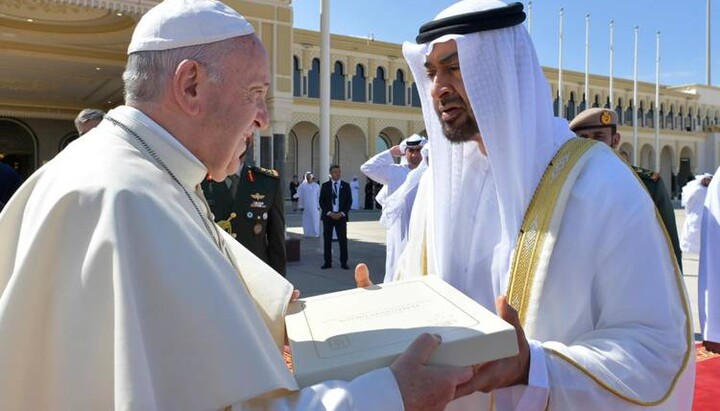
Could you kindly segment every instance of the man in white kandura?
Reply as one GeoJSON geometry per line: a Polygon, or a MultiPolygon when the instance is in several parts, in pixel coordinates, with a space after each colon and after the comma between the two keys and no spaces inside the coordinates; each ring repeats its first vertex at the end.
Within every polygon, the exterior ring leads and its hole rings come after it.
{"type": "Polygon", "coordinates": [[[703,344],[707,350],[716,353],[720,353],[720,168],[717,169],[708,187],[701,219],[701,234],[698,280],[698,297],[700,324],[703,344]]]}
{"type": "Polygon", "coordinates": [[[350,382],[330,381],[300,389],[283,361],[284,315],[293,286],[214,224],[199,185],[208,173],[220,182],[237,169],[248,138],[268,124],[267,93],[271,87],[268,54],[248,22],[232,8],[211,0],[165,0],[143,16],[134,30],[124,75],[126,104],[115,109],[90,133],[102,138],[80,138],[31,176],[0,215],[0,410],[396,410],[439,409],[455,396],[456,386],[472,377],[471,368],[441,368],[423,365],[440,340],[426,333],[388,368],[377,369],[350,382]]]}
{"type": "Polygon", "coordinates": [[[417,82],[426,128],[432,148],[430,165],[420,185],[412,215],[409,242],[398,266],[399,279],[424,274],[438,275],[515,326],[518,333],[519,355],[482,365],[461,392],[475,392],[450,404],[448,409],[461,410],[689,410],[692,402],[694,375],[692,324],[680,273],[654,207],[640,181],[607,145],[586,139],[574,139],[565,120],[554,118],[549,87],[525,27],[521,2],[508,5],[497,0],[464,0],[451,6],[421,28],[416,43],[405,43],[402,49],[417,82]]]}
{"type": "Polygon", "coordinates": [[[697,175],[694,180],[688,182],[682,189],[681,204],[685,209],[685,220],[682,229],[680,239],[680,245],[682,252],[686,253],[699,254],[700,250],[701,230],[701,219],[709,184],[713,176],[707,173],[701,175],[697,175]]]}
{"type": "Polygon", "coordinates": [[[307,237],[314,237],[316,238],[320,236],[320,212],[319,199],[320,187],[315,181],[312,173],[307,172],[302,182],[298,188],[296,194],[299,200],[299,205],[302,211],[303,236],[307,237]]]}
{"type": "Polygon", "coordinates": [[[353,176],[353,177],[349,184],[351,189],[352,201],[351,209],[354,210],[359,210],[359,190],[360,186],[358,176],[353,176]]]}
{"type": "MultiPolygon", "coordinates": [[[[405,182],[410,172],[418,168],[423,163],[423,157],[421,151],[428,139],[414,133],[399,144],[377,154],[365,162],[360,168],[363,173],[370,178],[382,184],[383,188],[375,199],[383,206],[381,222],[386,228],[386,261],[384,282],[392,281],[396,264],[406,244],[409,221],[417,189],[417,184],[399,195],[398,190],[405,182]],[[397,165],[394,159],[400,157],[406,160],[397,165]]],[[[421,167],[422,171],[426,167],[421,167]]]]}

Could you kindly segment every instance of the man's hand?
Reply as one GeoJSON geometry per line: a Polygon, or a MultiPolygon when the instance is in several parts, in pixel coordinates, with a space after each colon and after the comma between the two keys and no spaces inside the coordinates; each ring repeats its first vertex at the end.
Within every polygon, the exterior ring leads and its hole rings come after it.
{"type": "Polygon", "coordinates": [[[458,386],[465,383],[473,377],[472,367],[442,367],[425,365],[428,360],[441,341],[439,336],[425,333],[419,336],[402,355],[397,358],[390,367],[394,374],[403,399],[405,411],[426,410],[443,410],[447,404],[455,398],[458,386]]]}
{"type": "Polygon", "coordinates": [[[390,148],[390,154],[395,157],[400,157],[404,155],[405,153],[405,148],[401,145],[396,145],[390,148]]]}
{"type": "Polygon", "coordinates": [[[501,318],[511,324],[516,330],[519,351],[518,355],[485,363],[476,367],[474,377],[467,383],[457,388],[456,398],[467,395],[476,391],[489,392],[496,389],[521,384],[527,384],[530,364],[530,349],[518,317],[517,311],[508,304],[507,297],[503,295],[498,297],[496,301],[497,312],[501,318]]]}

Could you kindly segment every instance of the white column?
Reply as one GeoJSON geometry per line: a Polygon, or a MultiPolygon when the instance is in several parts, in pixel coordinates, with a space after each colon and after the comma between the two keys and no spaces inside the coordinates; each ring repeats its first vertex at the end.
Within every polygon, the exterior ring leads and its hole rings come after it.
{"type": "Polygon", "coordinates": [[[585,77],[584,79],[585,83],[584,87],[585,99],[585,109],[588,109],[590,107],[589,84],[589,34],[590,14],[586,14],[585,39],[585,77]]]}
{"type": "Polygon", "coordinates": [[[614,110],[615,108],[613,88],[614,62],[613,57],[614,59],[614,22],[612,19],[610,22],[610,30],[609,53],[610,54],[609,61],[609,91],[610,109],[614,110]]]}
{"type": "Polygon", "coordinates": [[[563,31],[563,16],[564,12],[563,8],[560,8],[559,17],[559,51],[558,74],[558,117],[565,118],[562,88],[563,88],[562,55],[563,31]]]}
{"type": "Polygon", "coordinates": [[[320,26],[321,32],[321,48],[320,52],[321,56],[320,79],[320,131],[319,160],[318,181],[321,184],[326,181],[329,170],[330,162],[330,37],[329,28],[330,0],[320,0],[320,6],[321,22],[320,26]]]}
{"type": "Polygon", "coordinates": [[[527,28],[530,35],[532,35],[532,1],[529,1],[528,4],[528,15],[527,13],[528,19],[527,28]]]}
{"type": "Polygon", "coordinates": [[[660,152],[659,117],[659,108],[660,104],[659,89],[660,61],[660,31],[658,31],[656,35],[656,74],[655,97],[654,123],[655,131],[655,145],[656,149],[655,156],[655,171],[660,173],[660,152]]]}
{"type": "Polygon", "coordinates": [[[706,78],[707,86],[711,86],[711,23],[711,9],[710,0],[707,0],[706,5],[706,66],[706,78]]]}
{"type": "Polygon", "coordinates": [[[633,165],[638,166],[638,118],[637,114],[638,84],[637,79],[638,57],[638,39],[639,27],[635,25],[634,32],[634,53],[633,76],[633,103],[632,107],[633,115],[633,165]]]}

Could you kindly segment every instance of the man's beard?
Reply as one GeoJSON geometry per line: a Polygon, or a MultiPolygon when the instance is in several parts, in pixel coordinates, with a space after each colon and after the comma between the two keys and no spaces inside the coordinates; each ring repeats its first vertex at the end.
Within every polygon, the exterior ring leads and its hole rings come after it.
{"type": "Polygon", "coordinates": [[[436,107],[436,113],[442,126],[443,132],[448,140],[453,144],[457,144],[473,140],[479,133],[479,129],[474,117],[468,108],[458,95],[441,100],[441,107],[450,103],[460,103],[464,112],[460,117],[455,119],[454,123],[461,121],[459,124],[453,125],[444,121],[442,118],[442,113],[440,108],[436,107]]]}

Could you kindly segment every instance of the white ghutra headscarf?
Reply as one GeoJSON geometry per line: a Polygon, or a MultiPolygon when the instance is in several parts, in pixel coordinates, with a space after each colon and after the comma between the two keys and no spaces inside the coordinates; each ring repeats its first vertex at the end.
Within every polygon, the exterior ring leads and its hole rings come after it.
{"type": "MultiPolygon", "coordinates": [[[[483,247],[492,247],[493,251],[485,250],[492,258],[491,271],[496,295],[505,292],[511,256],[528,205],[547,165],[561,145],[573,136],[566,121],[553,116],[550,91],[530,38],[524,26],[519,24],[511,27],[465,34],[446,34],[426,44],[404,43],[403,50],[417,84],[432,152],[429,173],[432,180],[432,215],[429,219],[434,236],[434,271],[447,280],[458,279],[478,265],[473,262],[477,249],[458,241],[457,233],[479,224],[468,224],[468,216],[458,215],[464,195],[463,191],[477,169],[468,165],[478,147],[475,142],[451,144],[445,136],[431,97],[431,82],[426,73],[424,64],[434,45],[452,40],[457,43],[459,63],[465,88],[487,152],[486,164],[489,180],[483,196],[491,197],[487,190],[495,191],[499,220],[487,225],[500,232],[491,234],[500,241],[493,245],[483,242],[483,247]]],[[[435,20],[452,16],[504,7],[506,3],[496,0],[465,0],[452,5],[436,16],[435,20]]]]}

